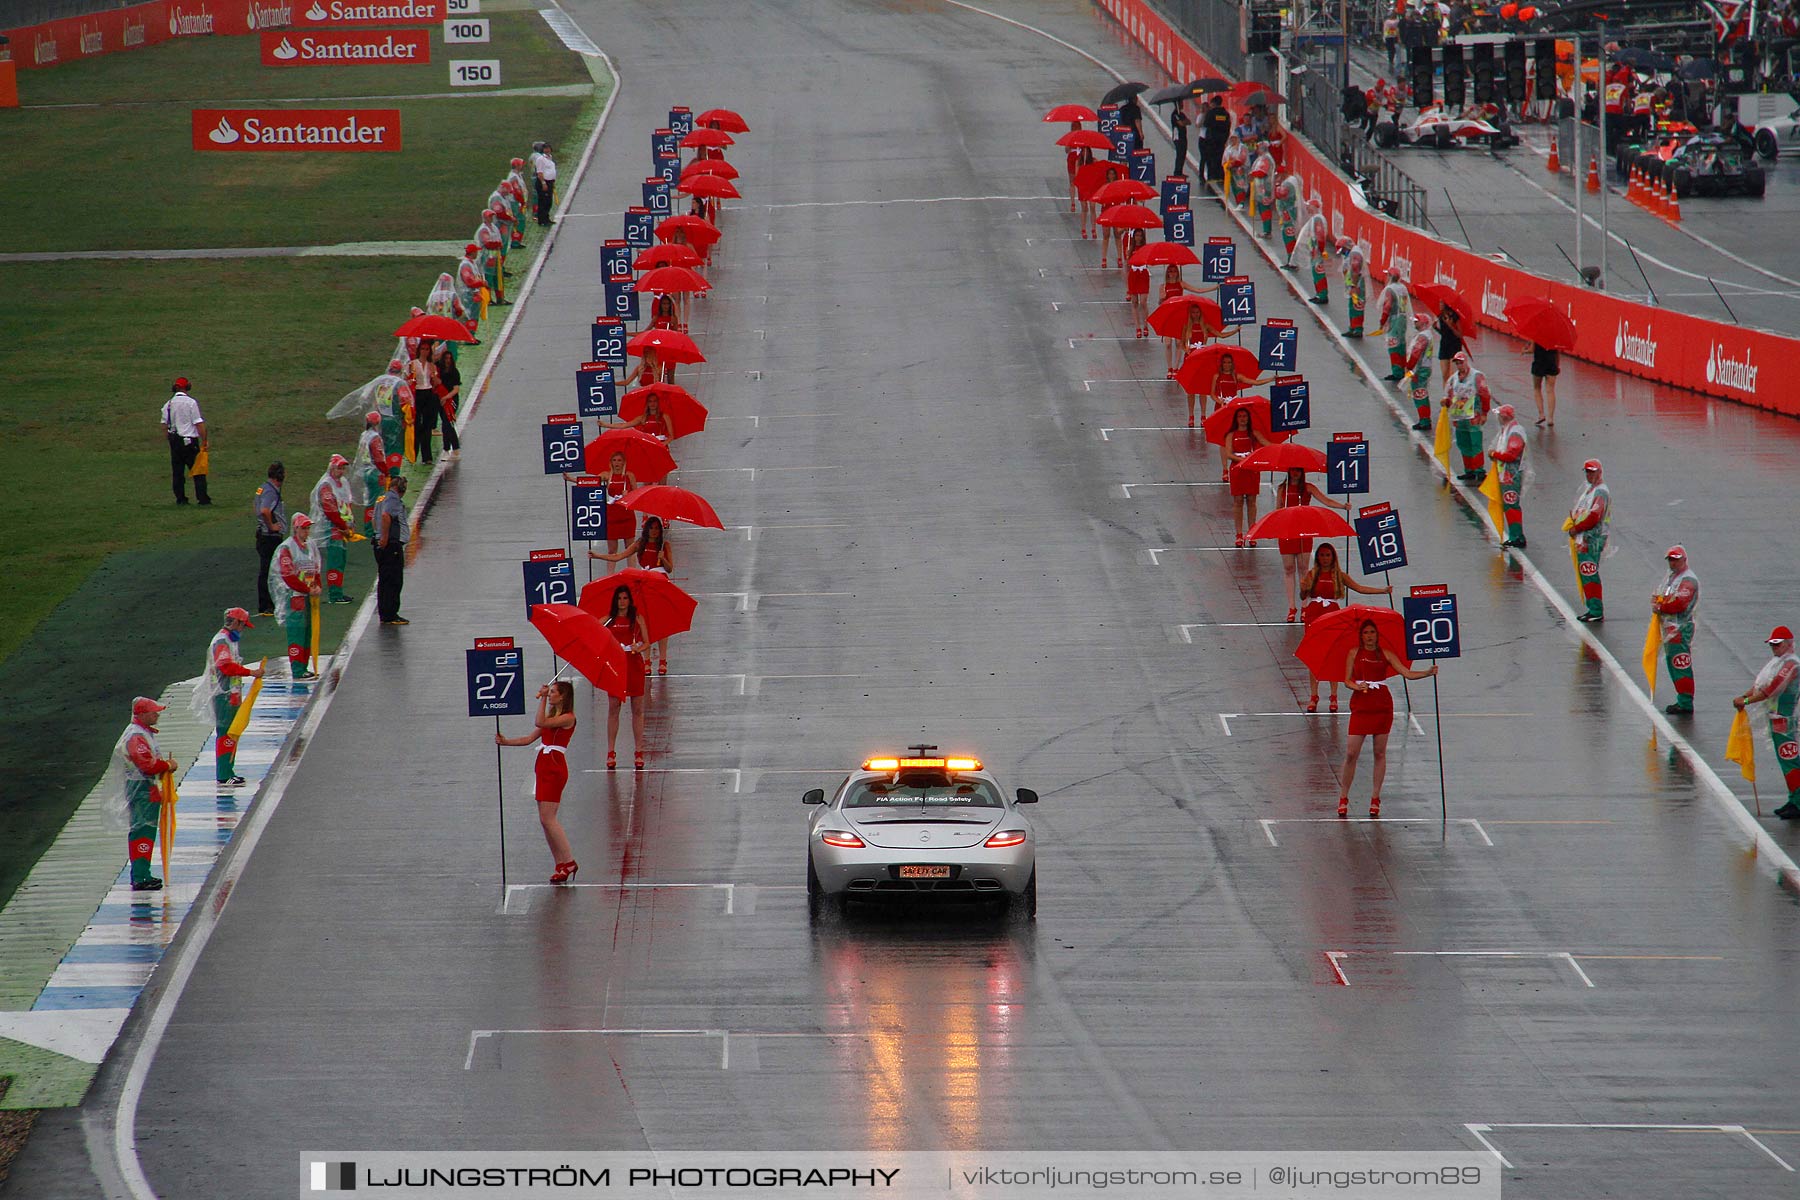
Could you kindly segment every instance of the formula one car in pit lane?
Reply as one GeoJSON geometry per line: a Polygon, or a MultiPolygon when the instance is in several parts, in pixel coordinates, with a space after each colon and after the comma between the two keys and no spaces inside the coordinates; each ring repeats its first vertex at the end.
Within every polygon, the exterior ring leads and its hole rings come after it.
{"type": "Polygon", "coordinates": [[[1405,125],[1390,120],[1376,126],[1374,136],[1375,144],[1384,150],[1402,147],[1425,147],[1450,150],[1458,141],[1484,143],[1494,149],[1518,145],[1521,139],[1512,132],[1510,125],[1493,107],[1484,105],[1467,110],[1461,115],[1453,115],[1437,108],[1428,109],[1405,125]]]}
{"type": "Polygon", "coordinates": [[[911,746],[905,755],[870,757],[840,783],[829,797],[822,788],[806,791],[802,802],[816,806],[808,821],[806,883],[810,913],[816,918],[830,899],[842,906],[849,899],[955,898],[995,900],[1003,911],[1017,903],[1028,920],[1036,914],[1035,834],[1019,806],[1038,802],[1036,792],[1021,788],[1010,798],[977,758],[940,755],[936,746],[911,746]]]}
{"type": "Polygon", "coordinates": [[[1692,138],[1672,154],[1662,165],[1662,182],[1683,199],[1691,195],[1716,196],[1739,194],[1760,198],[1765,194],[1766,178],[1764,170],[1736,141],[1727,136],[1709,134],[1692,138]]]}
{"type": "Polygon", "coordinates": [[[1622,139],[1614,149],[1615,166],[1621,178],[1626,178],[1633,167],[1642,167],[1660,179],[1663,164],[1681,147],[1698,134],[1699,130],[1688,122],[1661,122],[1648,137],[1634,137],[1622,139]]]}

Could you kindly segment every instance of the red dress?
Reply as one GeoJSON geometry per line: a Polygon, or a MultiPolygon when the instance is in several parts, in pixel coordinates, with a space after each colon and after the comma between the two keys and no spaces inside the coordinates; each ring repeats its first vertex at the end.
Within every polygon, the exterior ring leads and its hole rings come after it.
{"type": "MultiPolygon", "coordinates": [[[[1278,539],[1278,552],[1283,555],[1309,555],[1313,552],[1314,539],[1308,538],[1278,539]]],[[[1286,489],[1287,498],[1282,507],[1295,507],[1311,505],[1312,499],[1311,488],[1304,485],[1297,492],[1293,489],[1286,489]]]]}
{"type": "Polygon", "coordinates": [[[1391,731],[1394,710],[1391,692],[1382,682],[1390,673],[1389,665],[1381,651],[1370,652],[1359,649],[1352,665],[1352,680],[1380,684],[1365,691],[1353,690],[1350,699],[1350,722],[1348,731],[1350,735],[1385,735],[1391,731]]]}
{"type": "Polygon", "coordinates": [[[655,437],[666,443],[670,437],[670,431],[666,419],[660,414],[653,417],[647,414],[642,419],[638,427],[640,431],[655,437]]]}
{"type": "Polygon", "coordinates": [[[662,563],[662,547],[653,548],[646,545],[641,545],[636,556],[637,564],[640,569],[659,571],[667,575],[668,569],[662,563]]]}
{"type": "MultiPolygon", "coordinates": [[[[1228,471],[1230,495],[1234,497],[1251,497],[1257,494],[1260,482],[1259,473],[1254,470],[1233,466],[1228,471]]],[[[1249,454],[1257,447],[1252,433],[1248,431],[1235,431],[1227,434],[1229,450],[1233,457],[1249,454]]]]}
{"type": "Polygon", "coordinates": [[[535,798],[538,803],[560,803],[568,775],[565,752],[574,731],[574,724],[566,728],[542,730],[535,762],[535,798]]]}
{"type": "Polygon", "coordinates": [[[629,649],[637,640],[638,632],[635,622],[628,618],[614,616],[604,624],[614,635],[622,647],[627,647],[627,664],[624,699],[643,697],[647,672],[644,656],[629,649]]]}
{"type": "Polygon", "coordinates": [[[607,493],[609,501],[607,508],[607,535],[609,539],[630,540],[636,536],[636,513],[613,502],[614,498],[623,496],[626,490],[625,476],[609,474],[607,478],[607,493]]]}
{"type": "Polygon", "coordinates": [[[1335,572],[1317,574],[1310,596],[1306,597],[1301,616],[1304,624],[1309,624],[1319,617],[1338,608],[1340,604],[1338,585],[1335,572]]]}
{"type": "Polygon", "coordinates": [[[1142,295],[1147,297],[1149,292],[1150,273],[1147,267],[1134,267],[1128,267],[1127,278],[1127,292],[1128,296],[1142,295]]]}

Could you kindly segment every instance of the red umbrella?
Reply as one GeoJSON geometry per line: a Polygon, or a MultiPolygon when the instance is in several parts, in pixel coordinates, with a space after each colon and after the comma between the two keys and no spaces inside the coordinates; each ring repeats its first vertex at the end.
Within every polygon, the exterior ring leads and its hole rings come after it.
{"type": "MultiPolygon", "coordinates": [[[[1326,459],[1324,453],[1314,448],[1291,442],[1283,442],[1272,445],[1259,447],[1238,463],[1239,467],[1256,471],[1283,472],[1293,469],[1299,469],[1314,473],[1323,473],[1326,469],[1326,459]]],[[[1343,532],[1349,532],[1349,527],[1345,524],[1343,532]]]]}
{"type": "Polygon", "coordinates": [[[1276,93],[1265,84],[1252,81],[1244,81],[1233,85],[1227,94],[1234,99],[1271,104],[1280,104],[1285,102],[1285,98],[1276,93]]]}
{"type": "Polygon", "coordinates": [[[698,175],[714,175],[734,180],[740,176],[738,170],[724,159],[703,159],[692,162],[682,170],[680,177],[683,181],[698,175]]]}
{"type": "Polygon", "coordinates": [[[593,685],[616,697],[624,697],[628,669],[625,651],[614,636],[593,613],[575,605],[553,603],[532,605],[529,622],[543,635],[555,654],[564,659],[593,685]]]}
{"type": "MultiPolygon", "coordinates": [[[[1246,536],[1251,540],[1348,537],[1354,532],[1352,525],[1334,510],[1320,506],[1297,505],[1274,509],[1251,526],[1246,536]]],[[[1248,458],[1236,464],[1241,468],[1249,466],[1248,458]]],[[[1261,447],[1257,452],[1280,447],[1261,447]]]]}
{"type": "Polygon", "coordinates": [[[717,175],[698,175],[678,183],[676,190],[681,193],[715,199],[732,199],[741,198],[741,194],[730,180],[717,175]]]}
{"type": "Polygon", "coordinates": [[[1456,313],[1459,320],[1459,332],[1470,338],[1475,332],[1474,310],[1469,301],[1456,291],[1444,285],[1435,283],[1408,283],[1408,287],[1413,297],[1434,316],[1439,315],[1446,305],[1456,313]]]}
{"type": "Polygon", "coordinates": [[[625,493],[618,502],[621,506],[649,516],[657,516],[666,521],[679,521],[704,528],[723,529],[722,522],[709,503],[697,494],[682,488],[669,485],[652,485],[635,488],[625,493]]]}
{"type": "Polygon", "coordinates": [[[1161,241],[1149,243],[1131,254],[1129,262],[1133,266],[1168,265],[1186,266],[1198,264],[1200,260],[1191,248],[1177,243],[1161,241]]]}
{"type": "Polygon", "coordinates": [[[1097,114],[1085,106],[1073,103],[1068,103],[1055,106],[1042,117],[1045,122],[1072,122],[1097,120],[1097,114]]]}
{"type": "Polygon", "coordinates": [[[698,601],[678,586],[664,572],[631,568],[595,579],[581,589],[579,607],[603,621],[611,614],[616,589],[621,586],[627,587],[639,614],[643,618],[649,640],[653,642],[689,630],[698,601]]]}
{"type": "Polygon", "coordinates": [[[1115,205],[1104,210],[1095,218],[1097,224],[1111,228],[1144,229],[1160,229],[1163,221],[1149,208],[1133,203],[1115,205]]]}
{"type": "Polygon", "coordinates": [[[656,383],[626,392],[619,399],[619,418],[625,421],[635,420],[644,414],[648,399],[653,396],[657,399],[663,416],[668,425],[671,439],[677,439],[704,429],[709,411],[684,388],[673,384],[656,383]]]}
{"type": "Polygon", "coordinates": [[[1252,413],[1251,428],[1271,441],[1284,441],[1291,437],[1291,432],[1274,433],[1269,427],[1269,406],[1266,397],[1254,395],[1236,397],[1228,401],[1203,420],[1202,427],[1206,441],[1215,445],[1222,444],[1225,436],[1235,422],[1235,414],[1240,409],[1247,409],[1252,413]]]}
{"type": "Polygon", "coordinates": [[[749,132],[749,128],[743,117],[731,109],[716,108],[707,110],[694,119],[697,125],[719,129],[734,133],[742,133],[749,132]]]}
{"type": "Polygon", "coordinates": [[[1118,179],[1097,189],[1094,195],[1095,202],[1106,205],[1111,205],[1155,198],[1158,194],[1155,188],[1141,181],[1133,179],[1118,179]]]}
{"type": "Polygon", "coordinates": [[[658,483],[677,467],[667,445],[657,438],[636,428],[611,428],[603,431],[585,446],[584,463],[587,473],[597,475],[609,472],[611,455],[621,452],[625,455],[627,470],[640,481],[658,483]]]}
{"type": "Polygon", "coordinates": [[[680,148],[720,148],[733,145],[734,141],[727,133],[720,129],[710,128],[696,128],[680,140],[678,144],[680,148]]]}
{"type": "Polygon", "coordinates": [[[1185,293],[1165,301],[1149,314],[1149,325],[1161,336],[1176,338],[1187,337],[1190,314],[1196,312],[1200,314],[1202,329],[1206,336],[1219,336],[1224,331],[1222,313],[1217,303],[1206,297],[1185,293]]]}
{"type": "Polygon", "coordinates": [[[675,330],[667,329],[649,329],[634,335],[627,343],[627,351],[634,356],[642,356],[646,349],[655,349],[660,359],[680,364],[692,364],[706,361],[705,357],[690,337],[675,330]]]}
{"type": "Polygon", "coordinates": [[[1306,628],[1295,654],[1321,682],[1347,682],[1346,667],[1353,652],[1360,648],[1362,624],[1367,620],[1375,623],[1380,648],[1391,651],[1403,663],[1410,667],[1404,632],[1404,620],[1400,613],[1388,608],[1357,604],[1346,606],[1318,617],[1306,628]]]}
{"type": "Polygon", "coordinates": [[[1244,347],[1233,345],[1212,345],[1190,352],[1177,369],[1176,379],[1186,391],[1197,394],[1211,392],[1222,361],[1227,357],[1232,360],[1238,379],[1242,381],[1255,378],[1260,372],[1260,365],[1256,355],[1244,347]]]}
{"type": "Polygon", "coordinates": [[[1054,144],[1067,148],[1087,148],[1110,151],[1113,147],[1111,140],[1105,135],[1095,130],[1080,129],[1067,132],[1060,136],[1054,144]]]}
{"type": "Polygon", "coordinates": [[[710,290],[711,284],[701,276],[689,268],[681,266],[663,266],[647,270],[634,282],[633,289],[639,292],[673,293],[702,292],[710,290]]]}
{"type": "Polygon", "coordinates": [[[1108,182],[1124,173],[1124,169],[1120,164],[1105,160],[1098,160],[1079,167],[1072,180],[1079,198],[1085,202],[1093,202],[1094,193],[1108,182]]]}
{"type": "Polygon", "coordinates": [[[702,261],[700,256],[691,246],[672,243],[664,243],[638,251],[633,263],[634,269],[642,271],[665,266],[690,267],[698,264],[702,261]]]}
{"type": "Polygon", "coordinates": [[[477,340],[464,324],[446,316],[427,314],[411,317],[393,332],[395,337],[412,338],[416,337],[475,344],[477,340]]]}
{"type": "Polygon", "coordinates": [[[678,235],[686,238],[690,243],[707,247],[720,240],[721,234],[718,228],[699,216],[690,214],[681,214],[664,220],[655,227],[655,235],[666,243],[678,235]]]}
{"type": "Polygon", "coordinates": [[[1505,315],[1521,338],[1550,350],[1574,350],[1577,328],[1571,318],[1550,301],[1540,297],[1527,297],[1510,302],[1505,310],[1505,315]]]}

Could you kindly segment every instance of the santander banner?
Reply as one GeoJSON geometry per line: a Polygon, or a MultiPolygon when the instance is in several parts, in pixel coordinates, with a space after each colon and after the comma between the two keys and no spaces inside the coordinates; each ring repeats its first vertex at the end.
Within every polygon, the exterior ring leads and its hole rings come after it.
{"type": "MultiPolygon", "coordinates": [[[[1339,173],[1300,138],[1287,138],[1284,168],[1302,177],[1308,197],[1318,200],[1334,234],[1362,245],[1373,277],[1396,265],[1411,282],[1444,282],[1472,300],[1481,324],[1507,330],[1504,310],[1511,297],[1546,297],[1576,318],[1577,340],[1574,356],[1612,369],[1702,393],[1792,415],[1800,415],[1800,387],[1783,381],[1781,365],[1800,361],[1800,339],[1691,316],[1545,278],[1445,243],[1370,210],[1339,173]]],[[[1177,79],[1222,73],[1143,0],[1096,0],[1177,79]]]]}
{"type": "Polygon", "coordinates": [[[295,26],[302,28],[320,28],[354,26],[385,26],[441,23],[448,18],[446,0],[293,0],[296,11],[295,26]]]}
{"type": "Polygon", "coordinates": [[[430,31],[419,30],[357,31],[322,31],[315,33],[265,32],[261,37],[261,60],[264,65],[277,67],[354,64],[428,64],[430,60],[430,31]]]}
{"type": "Polygon", "coordinates": [[[155,0],[142,4],[5,30],[11,45],[0,46],[0,59],[10,58],[19,68],[46,68],[100,54],[135,49],[180,37],[246,34],[293,25],[300,5],[312,0],[155,0]]]}
{"type": "Polygon", "coordinates": [[[280,109],[194,109],[191,118],[193,150],[209,152],[399,152],[402,148],[400,110],[391,109],[332,110],[280,109]]]}

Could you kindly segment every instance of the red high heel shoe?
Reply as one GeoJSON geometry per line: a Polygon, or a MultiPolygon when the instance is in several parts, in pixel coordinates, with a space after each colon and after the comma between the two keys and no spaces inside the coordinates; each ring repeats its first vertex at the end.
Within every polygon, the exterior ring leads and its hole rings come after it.
{"type": "Polygon", "coordinates": [[[668,669],[667,658],[660,659],[657,674],[666,677],[668,669]]]}
{"type": "Polygon", "coordinates": [[[1372,795],[1370,803],[1369,815],[1371,819],[1379,818],[1380,812],[1380,795],[1372,795]]]}
{"type": "Polygon", "coordinates": [[[1305,711],[1310,714],[1318,712],[1318,705],[1319,701],[1317,695],[1311,697],[1305,707],[1305,711]]]}
{"type": "Polygon", "coordinates": [[[572,859],[571,861],[557,864],[548,881],[552,884],[560,884],[565,883],[574,877],[578,870],[578,863],[572,859]]]}
{"type": "Polygon", "coordinates": [[[616,769],[616,751],[608,750],[606,757],[606,769],[611,770],[616,769]]]}
{"type": "Polygon", "coordinates": [[[1337,815],[1340,818],[1347,818],[1349,801],[1347,795],[1341,795],[1338,802],[1337,815]]]}
{"type": "Polygon", "coordinates": [[[1297,608],[1291,607],[1287,612],[1286,621],[1290,623],[1294,622],[1296,620],[1297,612],[1297,608]]]}
{"type": "Polygon", "coordinates": [[[1335,694],[1330,697],[1329,708],[1329,713],[1337,713],[1339,710],[1339,702],[1338,698],[1335,694]]]}
{"type": "Polygon", "coordinates": [[[642,752],[634,752],[634,770],[642,772],[644,769],[644,757],[642,752]]]}

